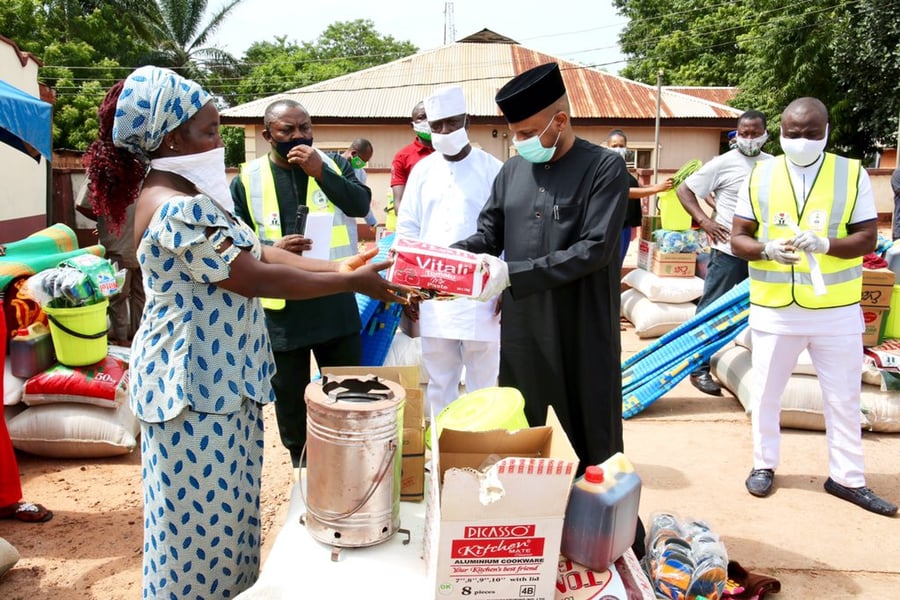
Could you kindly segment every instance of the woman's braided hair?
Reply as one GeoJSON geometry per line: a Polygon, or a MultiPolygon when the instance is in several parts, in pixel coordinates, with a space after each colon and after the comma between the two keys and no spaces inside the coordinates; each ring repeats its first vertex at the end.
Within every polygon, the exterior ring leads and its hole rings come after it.
{"type": "Polygon", "coordinates": [[[91,143],[83,157],[83,164],[86,168],[92,209],[95,215],[105,217],[110,231],[118,233],[126,218],[126,209],[137,199],[146,170],[145,165],[139,157],[125,149],[114,146],[112,133],[117,101],[125,81],[119,81],[109,89],[98,110],[99,123],[98,132],[98,139],[91,143]]]}

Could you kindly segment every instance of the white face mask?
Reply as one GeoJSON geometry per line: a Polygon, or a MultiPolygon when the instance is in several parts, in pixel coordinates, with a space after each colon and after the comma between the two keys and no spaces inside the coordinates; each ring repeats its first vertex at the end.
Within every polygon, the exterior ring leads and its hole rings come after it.
{"type": "Polygon", "coordinates": [[[815,162],[823,152],[827,144],[828,138],[828,128],[826,128],[826,133],[823,139],[818,140],[814,140],[803,138],[785,138],[782,131],[780,142],[783,152],[791,162],[798,166],[808,166],[815,162]]]}
{"type": "Polygon", "coordinates": [[[231,213],[234,214],[234,204],[228,184],[225,167],[225,150],[223,146],[206,152],[187,155],[158,158],[151,160],[150,165],[152,169],[174,173],[183,177],[195,185],[199,191],[214,200],[231,213]]]}
{"type": "Polygon", "coordinates": [[[456,156],[469,144],[469,140],[466,128],[462,127],[448,134],[432,133],[432,145],[435,150],[448,157],[456,156]]]}
{"type": "Polygon", "coordinates": [[[416,121],[412,122],[413,129],[420,138],[426,141],[430,141],[432,137],[432,131],[428,122],[426,119],[420,121],[416,121]]]}
{"type": "Polygon", "coordinates": [[[611,147],[608,149],[622,157],[622,159],[627,161],[628,149],[625,147],[611,147]]]}
{"type": "Polygon", "coordinates": [[[755,138],[736,137],[736,147],[741,154],[750,157],[754,157],[759,155],[763,146],[768,138],[768,134],[764,133],[763,135],[755,138]]]}

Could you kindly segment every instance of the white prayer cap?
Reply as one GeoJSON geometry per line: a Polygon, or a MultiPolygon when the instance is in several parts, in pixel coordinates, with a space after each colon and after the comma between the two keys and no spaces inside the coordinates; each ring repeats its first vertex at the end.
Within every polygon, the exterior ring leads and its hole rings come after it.
{"type": "Polygon", "coordinates": [[[462,114],[466,114],[467,110],[462,88],[458,86],[452,86],[438,90],[424,100],[425,113],[429,121],[435,121],[462,114]]]}

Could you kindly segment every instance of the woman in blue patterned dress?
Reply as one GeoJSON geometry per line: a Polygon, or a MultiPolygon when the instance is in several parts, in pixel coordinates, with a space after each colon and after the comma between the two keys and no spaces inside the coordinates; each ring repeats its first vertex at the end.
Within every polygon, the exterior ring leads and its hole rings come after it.
{"type": "Polygon", "coordinates": [[[110,90],[100,109],[100,135],[88,151],[87,161],[94,211],[120,224],[128,204],[136,200],[135,235],[147,298],[139,330],[132,345],[130,405],[141,422],[142,475],[144,502],[143,598],[232,598],[257,580],[260,563],[259,495],[263,453],[262,405],[275,399],[270,384],[274,366],[259,297],[301,299],[354,290],[384,301],[396,301],[409,290],[388,283],[377,273],[388,264],[364,265],[370,255],[359,255],[339,264],[306,258],[260,244],[252,230],[232,216],[217,109],[208,94],[195,83],[165,69],[143,66],[110,90]]]}

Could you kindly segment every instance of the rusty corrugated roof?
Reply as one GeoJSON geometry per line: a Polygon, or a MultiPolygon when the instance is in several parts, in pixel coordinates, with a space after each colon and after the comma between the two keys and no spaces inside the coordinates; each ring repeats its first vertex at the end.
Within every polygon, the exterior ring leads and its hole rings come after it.
{"type": "MultiPolygon", "coordinates": [[[[494,98],[498,89],[518,73],[547,62],[559,62],[570,100],[573,119],[654,119],[656,114],[656,88],[551,56],[522,46],[509,40],[486,43],[482,41],[462,41],[393,61],[389,63],[271,96],[223,110],[222,115],[226,120],[260,119],[266,106],[274,100],[287,97],[301,102],[316,119],[408,119],[414,105],[437,88],[449,85],[459,85],[463,88],[470,114],[474,117],[501,117],[494,98]]],[[[722,104],[664,88],[661,97],[661,118],[694,119],[736,118],[741,112],[722,104]]]]}
{"type": "Polygon", "coordinates": [[[715,103],[727,105],[736,96],[739,91],[737,87],[715,86],[664,86],[664,89],[693,96],[699,98],[715,103]]]}

